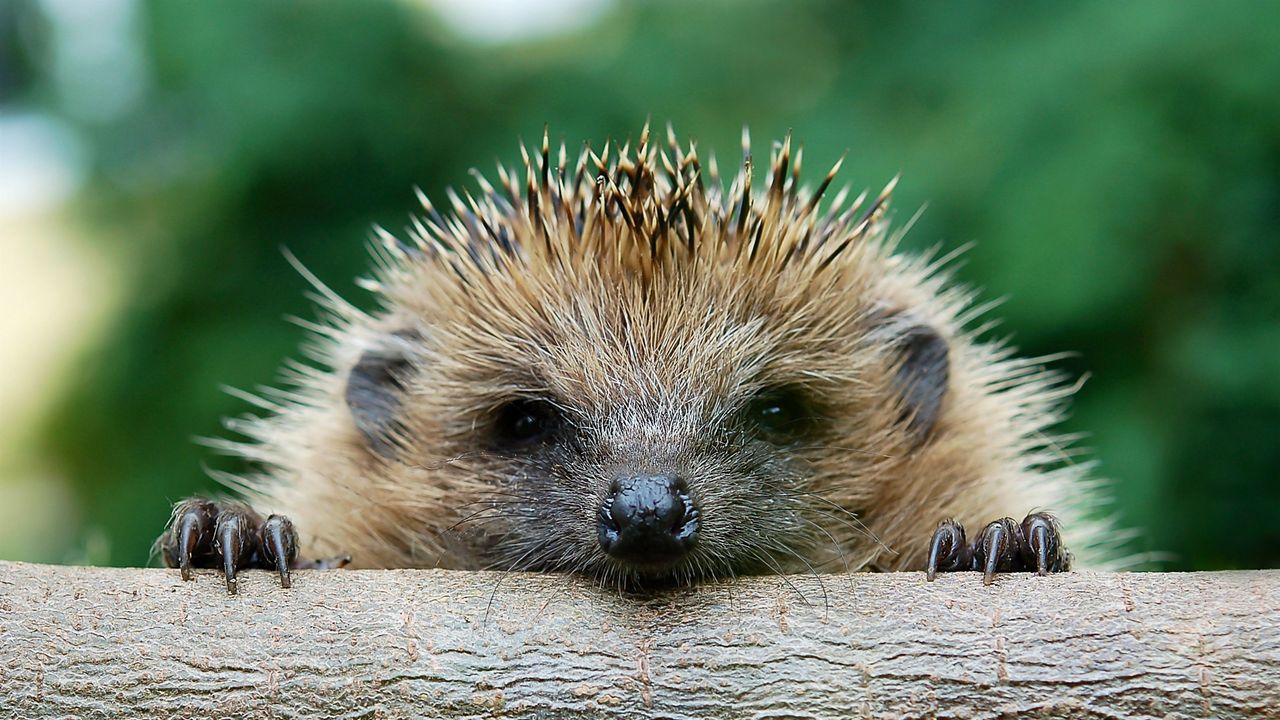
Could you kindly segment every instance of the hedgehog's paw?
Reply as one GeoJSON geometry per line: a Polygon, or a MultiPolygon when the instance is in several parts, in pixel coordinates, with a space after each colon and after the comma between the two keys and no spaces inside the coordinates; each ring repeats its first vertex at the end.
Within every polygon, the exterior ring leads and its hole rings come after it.
{"type": "MultiPolygon", "coordinates": [[[[297,534],[288,518],[280,515],[271,515],[265,519],[242,502],[217,501],[201,498],[191,498],[176,504],[170,523],[157,542],[166,566],[180,568],[183,581],[191,579],[191,568],[223,568],[228,594],[237,592],[237,571],[247,568],[274,569],[278,571],[282,587],[290,587],[290,567],[297,567],[297,534]]],[[[308,567],[322,566],[314,563],[308,567]]]]}
{"type": "Polygon", "coordinates": [[[965,528],[951,518],[940,523],[932,538],[926,569],[927,580],[932,581],[938,572],[979,571],[984,572],[984,584],[991,584],[996,574],[1002,572],[1035,571],[1041,575],[1069,570],[1071,557],[1063,545],[1058,520],[1050,513],[1030,513],[1020,524],[1008,517],[987,524],[972,544],[966,543],[965,528]]]}

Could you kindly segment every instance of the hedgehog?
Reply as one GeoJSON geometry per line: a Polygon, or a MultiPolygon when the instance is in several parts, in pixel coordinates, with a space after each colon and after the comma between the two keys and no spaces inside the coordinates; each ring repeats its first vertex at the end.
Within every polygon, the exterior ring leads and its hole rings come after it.
{"type": "Polygon", "coordinates": [[[1069,437],[1053,433],[1075,388],[1044,359],[1020,358],[1005,340],[987,340],[986,306],[950,277],[953,254],[900,252],[903,228],[891,227],[890,199],[897,177],[877,195],[829,192],[844,157],[815,185],[801,182],[803,148],[788,136],[772,145],[767,173],[758,183],[746,129],[742,162],[725,187],[713,154],[703,163],[696,140],[654,139],[647,122],[636,143],[585,145],[571,166],[565,144],[521,147],[522,167],[497,166],[496,184],[473,169],[474,188],[448,191],[448,208],[439,208],[419,190],[421,208],[402,237],[374,227],[373,270],[358,283],[377,297],[376,310],[363,311],[343,300],[289,256],[317,290],[322,319],[311,324],[310,362],[286,365],[287,388],[243,395],[262,411],[226,422],[237,438],[212,443],[249,461],[250,473],[218,476],[237,496],[179,501],[156,547],[169,568],[221,568],[230,593],[242,568],[274,570],[286,588],[295,569],[332,567],[489,569],[578,573],[621,588],[679,585],[750,574],[871,570],[978,571],[988,584],[998,573],[1028,571],[1045,574],[1097,563],[1108,529],[1089,515],[1099,492],[1086,464],[1073,461],[1069,437]]]}

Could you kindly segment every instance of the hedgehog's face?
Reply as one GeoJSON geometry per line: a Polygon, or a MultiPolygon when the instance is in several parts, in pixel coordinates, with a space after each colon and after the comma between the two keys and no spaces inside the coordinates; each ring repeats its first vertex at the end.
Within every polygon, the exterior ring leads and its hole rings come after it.
{"type": "Polygon", "coordinates": [[[934,420],[946,381],[946,346],[934,331],[839,292],[832,297],[783,291],[731,276],[695,286],[680,278],[658,287],[616,282],[553,288],[521,303],[440,313],[358,361],[347,385],[347,403],[370,451],[414,468],[429,468],[435,485],[455,476],[482,480],[480,498],[466,492],[449,520],[491,568],[579,570],[619,582],[689,582],[703,577],[802,569],[841,559],[846,538],[861,532],[856,505],[860,490],[870,497],[877,465],[910,444],[934,420]],[[831,301],[849,304],[844,326],[831,326],[831,301]],[[836,504],[821,488],[836,482],[848,499],[836,504]],[[911,422],[884,423],[897,414],[911,422]]]}
{"type": "Polygon", "coordinates": [[[780,448],[805,436],[810,410],[786,398],[759,398],[732,417],[712,423],[691,417],[689,408],[631,405],[603,419],[564,399],[545,396],[507,401],[478,439],[490,447],[497,501],[514,499],[489,550],[501,562],[533,568],[560,567],[631,578],[689,578],[700,575],[718,575],[770,567],[770,556],[784,547],[800,522],[787,498],[802,474],[797,462],[780,448]]]}
{"type": "Polygon", "coordinates": [[[740,397],[661,397],[633,387],[634,394],[622,389],[627,380],[620,377],[615,396],[606,402],[546,390],[503,402],[475,440],[486,444],[499,469],[494,474],[499,500],[517,498],[490,549],[500,561],[535,568],[571,568],[625,580],[676,580],[773,570],[793,563],[809,540],[801,511],[808,468],[796,448],[821,441],[821,412],[803,389],[792,387],[765,388],[740,397]]]}

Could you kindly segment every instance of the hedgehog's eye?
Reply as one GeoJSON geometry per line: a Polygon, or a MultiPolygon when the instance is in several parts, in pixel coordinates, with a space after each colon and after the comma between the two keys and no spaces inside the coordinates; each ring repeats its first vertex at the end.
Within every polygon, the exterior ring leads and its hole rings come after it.
{"type": "Polygon", "coordinates": [[[782,443],[794,441],[810,432],[816,419],[814,411],[803,392],[796,388],[784,387],[766,390],[756,395],[746,407],[743,412],[742,418],[746,425],[759,433],[767,440],[782,443]]]}
{"type": "Polygon", "coordinates": [[[561,427],[562,416],[559,410],[551,403],[544,400],[530,399],[519,399],[508,403],[499,411],[494,428],[495,440],[501,445],[510,447],[528,445],[545,441],[561,427]]]}

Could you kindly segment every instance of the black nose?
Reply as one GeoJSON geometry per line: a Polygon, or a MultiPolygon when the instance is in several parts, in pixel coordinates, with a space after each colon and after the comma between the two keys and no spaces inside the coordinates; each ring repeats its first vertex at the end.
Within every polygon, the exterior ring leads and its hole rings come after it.
{"type": "Polygon", "coordinates": [[[600,508],[599,539],[604,552],[616,559],[640,565],[667,564],[682,557],[692,547],[698,533],[699,517],[688,494],[688,488],[683,480],[673,475],[637,475],[618,478],[612,483],[610,495],[600,508]]]}

